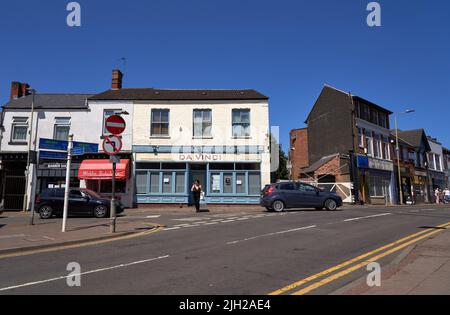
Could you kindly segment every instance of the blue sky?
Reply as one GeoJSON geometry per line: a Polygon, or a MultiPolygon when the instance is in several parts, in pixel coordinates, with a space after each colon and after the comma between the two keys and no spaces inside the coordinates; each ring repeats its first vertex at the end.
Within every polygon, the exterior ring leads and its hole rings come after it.
{"type": "Polygon", "coordinates": [[[382,28],[369,28],[366,23],[368,0],[316,0],[312,1],[218,0],[81,0],[82,25],[79,29],[66,26],[66,0],[2,1],[0,5],[0,103],[5,103],[9,97],[10,81],[15,80],[29,83],[40,92],[98,92],[109,89],[112,69],[121,66],[125,74],[124,87],[240,89],[254,88],[270,97],[272,125],[281,125],[281,141],[286,149],[290,129],[304,126],[304,120],[325,83],[368,99],[395,112],[414,107],[417,113],[400,118],[400,129],[425,128],[428,133],[450,147],[449,117],[450,109],[450,2],[446,0],[380,1],[382,9],[382,28]],[[127,57],[127,63],[122,67],[120,57],[127,57]]]}

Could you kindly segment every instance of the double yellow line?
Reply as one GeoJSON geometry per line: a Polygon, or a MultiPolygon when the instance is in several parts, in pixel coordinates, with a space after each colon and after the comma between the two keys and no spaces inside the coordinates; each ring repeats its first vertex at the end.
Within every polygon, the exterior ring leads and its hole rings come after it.
{"type": "Polygon", "coordinates": [[[348,274],[382,258],[398,251],[421,240],[440,232],[450,226],[450,222],[431,228],[403,238],[379,248],[349,260],[316,274],[272,292],[268,295],[280,295],[285,294],[307,284],[309,285],[290,294],[294,295],[303,295],[308,293],[331,282],[343,277],[348,274]],[[344,270],[334,274],[333,273],[342,269],[344,270]],[[324,278],[322,277],[329,275],[328,277],[324,278]],[[343,268],[348,267],[347,270],[343,268]],[[312,284],[308,283],[313,282],[312,284]]]}

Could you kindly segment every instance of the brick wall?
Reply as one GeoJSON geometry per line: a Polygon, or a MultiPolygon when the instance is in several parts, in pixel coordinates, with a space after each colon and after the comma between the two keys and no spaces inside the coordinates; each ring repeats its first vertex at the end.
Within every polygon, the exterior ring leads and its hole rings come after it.
{"type": "Polygon", "coordinates": [[[306,128],[302,129],[295,129],[290,132],[290,150],[289,154],[290,160],[292,164],[292,173],[293,179],[299,179],[300,169],[304,168],[309,166],[308,149],[308,132],[306,128]]]}

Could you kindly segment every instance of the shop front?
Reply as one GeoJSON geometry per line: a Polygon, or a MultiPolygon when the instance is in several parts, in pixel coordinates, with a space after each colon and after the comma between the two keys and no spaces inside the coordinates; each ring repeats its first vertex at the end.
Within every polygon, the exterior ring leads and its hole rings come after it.
{"type": "Polygon", "coordinates": [[[429,198],[429,194],[427,186],[428,186],[428,179],[427,172],[425,171],[415,170],[414,175],[413,183],[414,199],[416,204],[424,203],[428,203],[430,199],[429,198]]]}
{"type": "Polygon", "coordinates": [[[446,188],[446,182],[445,173],[443,172],[429,170],[431,171],[429,171],[431,183],[431,187],[433,191],[437,188],[441,189],[442,190],[446,188]]]}
{"type": "MultiPolygon", "coordinates": [[[[82,188],[86,188],[95,192],[105,198],[111,198],[112,194],[112,189],[113,167],[109,159],[95,159],[93,160],[84,160],[81,164],[79,169],[78,178],[80,181],[80,185],[82,188]]],[[[122,202],[125,207],[133,207],[133,184],[131,176],[131,159],[120,159],[120,163],[118,163],[116,167],[115,184],[116,198],[122,202]]]]}
{"type": "Polygon", "coordinates": [[[23,210],[26,181],[25,175],[27,162],[27,153],[0,153],[0,208],[9,211],[18,211],[23,210]]]}
{"type": "Polygon", "coordinates": [[[362,199],[365,203],[385,205],[395,203],[392,197],[395,189],[393,183],[395,182],[394,175],[394,170],[393,163],[389,161],[376,159],[365,156],[358,156],[358,161],[360,192],[362,199]]]}
{"type": "Polygon", "coordinates": [[[191,193],[190,192],[192,184],[195,180],[199,180],[203,188],[206,204],[258,204],[260,200],[260,195],[262,184],[270,181],[270,161],[264,162],[259,154],[245,153],[241,155],[237,154],[209,153],[154,154],[150,153],[136,153],[135,158],[136,200],[137,204],[190,204],[191,193]]]}

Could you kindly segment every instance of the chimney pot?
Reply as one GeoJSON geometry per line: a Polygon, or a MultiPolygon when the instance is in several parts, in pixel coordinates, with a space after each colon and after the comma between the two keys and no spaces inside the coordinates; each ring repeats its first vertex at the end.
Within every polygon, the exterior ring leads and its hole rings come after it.
{"type": "Polygon", "coordinates": [[[11,81],[11,89],[10,98],[11,100],[20,98],[22,95],[22,83],[13,81],[12,83],[11,81]]]}
{"type": "Polygon", "coordinates": [[[115,90],[122,89],[122,86],[123,74],[120,70],[114,69],[112,73],[112,89],[115,90]]]}

